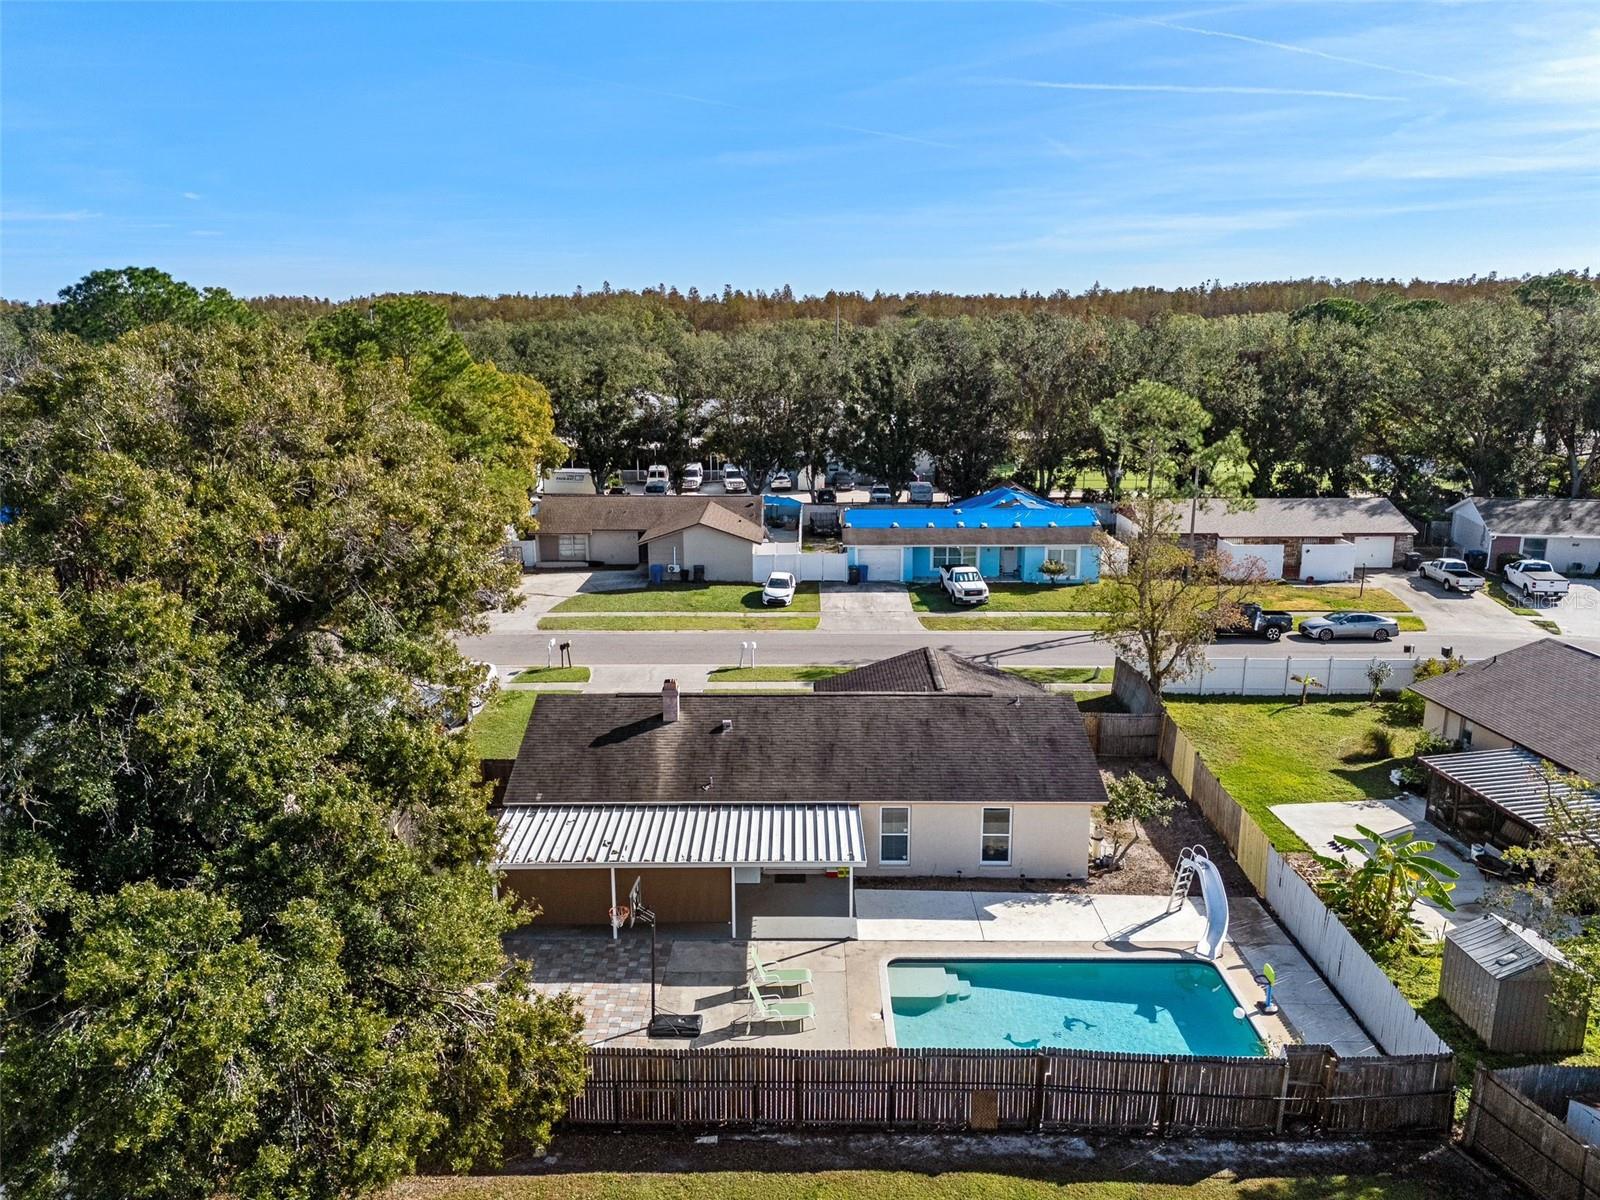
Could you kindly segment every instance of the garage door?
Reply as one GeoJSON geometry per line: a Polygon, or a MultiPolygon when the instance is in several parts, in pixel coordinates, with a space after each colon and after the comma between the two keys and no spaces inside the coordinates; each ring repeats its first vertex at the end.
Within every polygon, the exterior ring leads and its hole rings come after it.
{"type": "Polygon", "coordinates": [[[898,547],[858,547],[856,562],[868,568],[868,582],[883,581],[900,581],[902,577],[902,549],[898,547]]]}
{"type": "Polygon", "coordinates": [[[1352,538],[1356,548],[1355,565],[1359,567],[1386,569],[1394,565],[1394,538],[1390,534],[1381,536],[1359,536],[1352,538]]]}
{"type": "Polygon", "coordinates": [[[589,540],[588,535],[561,535],[559,539],[558,556],[561,561],[589,561],[589,540]]]}

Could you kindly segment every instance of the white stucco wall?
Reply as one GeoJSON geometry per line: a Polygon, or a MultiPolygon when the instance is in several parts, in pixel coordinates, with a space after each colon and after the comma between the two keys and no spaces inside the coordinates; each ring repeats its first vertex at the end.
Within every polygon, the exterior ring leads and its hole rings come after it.
{"type": "Polygon", "coordinates": [[[751,582],[752,562],[752,542],[716,530],[696,526],[677,533],[657,538],[649,544],[649,560],[651,564],[668,564],[675,560],[686,569],[703,564],[707,580],[746,583],[751,582]]]}
{"type": "Polygon", "coordinates": [[[864,875],[930,875],[971,878],[1028,876],[1035,878],[1083,878],[1087,876],[1092,805],[1063,803],[1010,803],[995,801],[979,803],[934,803],[910,805],[910,861],[906,864],[879,865],[880,805],[861,806],[869,865],[859,870],[864,875]],[[983,865],[980,854],[983,807],[1010,807],[1012,811],[1011,863],[1003,865],[983,865]]]}
{"type": "Polygon", "coordinates": [[[1475,723],[1429,699],[1425,705],[1423,725],[1426,730],[1437,735],[1454,741],[1462,738],[1464,733],[1471,733],[1471,750],[1487,750],[1509,748],[1515,745],[1512,741],[1491,729],[1475,723]]]}

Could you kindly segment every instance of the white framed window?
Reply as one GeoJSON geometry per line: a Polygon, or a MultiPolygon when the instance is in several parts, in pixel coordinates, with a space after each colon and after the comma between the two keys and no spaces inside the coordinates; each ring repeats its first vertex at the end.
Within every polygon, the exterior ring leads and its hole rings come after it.
{"type": "Polygon", "coordinates": [[[909,863],[910,820],[908,807],[884,807],[879,810],[880,826],[880,840],[879,863],[891,865],[909,863]]]}
{"type": "Polygon", "coordinates": [[[982,811],[981,823],[980,862],[984,865],[1008,865],[1011,861],[1012,809],[1005,807],[985,807],[982,811]]]}
{"type": "Polygon", "coordinates": [[[558,556],[561,561],[587,561],[589,557],[589,542],[588,535],[560,535],[559,539],[558,556]]]}
{"type": "Polygon", "coordinates": [[[1521,552],[1524,557],[1544,559],[1548,557],[1547,551],[1548,547],[1548,538],[1542,537],[1522,537],[1521,542],[1521,552]]]}
{"type": "Polygon", "coordinates": [[[1079,575],[1079,548],[1075,546],[1054,546],[1046,548],[1046,558],[1065,564],[1069,568],[1067,575],[1070,579],[1079,575]]]}
{"type": "Polygon", "coordinates": [[[935,569],[945,566],[977,566],[978,556],[976,547],[934,546],[932,550],[932,561],[935,569]]]}

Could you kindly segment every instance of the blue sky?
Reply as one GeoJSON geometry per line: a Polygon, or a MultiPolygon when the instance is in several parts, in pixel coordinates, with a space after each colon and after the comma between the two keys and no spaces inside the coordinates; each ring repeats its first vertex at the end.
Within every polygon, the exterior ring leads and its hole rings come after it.
{"type": "Polygon", "coordinates": [[[1193,3],[1061,0],[1057,3],[784,5],[4,4],[0,98],[0,295],[42,299],[97,266],[150,265],[238,292],[346,296],[380,290],[539,291],[650,285],[1011,291],[1321,276],[1437,277],[1600,265],[1600,3],[1193,3]]]}

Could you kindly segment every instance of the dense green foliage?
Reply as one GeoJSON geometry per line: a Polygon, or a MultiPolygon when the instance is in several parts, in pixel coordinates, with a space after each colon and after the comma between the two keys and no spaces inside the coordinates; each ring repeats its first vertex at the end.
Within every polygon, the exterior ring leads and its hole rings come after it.
{"type": "Polygon", "coordinates": [[[381,1186],[420,1163],[493,1163],[508,1146],[542,1140],[582,1071],[571,1004],[529,996],[524,970],[508,965],[498,937],[521,919],[490,890],[494,827],[468,746],[442,729],[413,682],[434,680],[459,707],[474,676],[449,639],[507,601],[518,575],[500,556],[502,529],[521,507],[495,479],[527,446],[486,454],[471,429],[515,428],[523,416],[496,408],[505,391],[473,392],[485,415],[448,401],[470,358],[423,385],[418,365],[324,341],[317,362],[299,336],[259,323],[176,321],[87,342],[69,334],[39,337],[32,368],[0,398],[0,497],[11,513],[0,533],[0,1088],[0,1182],[11,1197],[314,1197],[350,1195],[381,1186]]]}
{"type": "MultiPolygon", "coordinates": [[[[555,405],[555,429],[598,480],[637,462],[728,458],[754,476],[841,459],[890,483],[906,483],[918,450],[933,457],[941,484],[959,494],[1008,477],[1040,490],[1112,477],[1118,455],[1091,419],[1098,406],[1145,378],[1194,396],[1212,417],[1207,439],[1237,438],[1253,495],[1339,495],[1371,490],[1391,497],[1415,517],[1435,517],[1460,494],[1592,494],[1600,458],[1600,303],[1586,274],[1445,284],[1318,281],[1022,297],[879,296],[725,292],[712,298],[666,289],[553,297],[399,297],[345,305],[293,299],[252,301],[253,310],[350,353],[366,340],[392,350],[391,338],[424,344],[407,312],[442,312],[476,361],[540,382],[555,405]]],[[[0,367],[37,317],[35,309],[0,313],[0,367]]],[[[73,288],[57,310],[82,307],[73,288]]],[[[480,395],[505,385],[478,382],[480,395]]]]}

